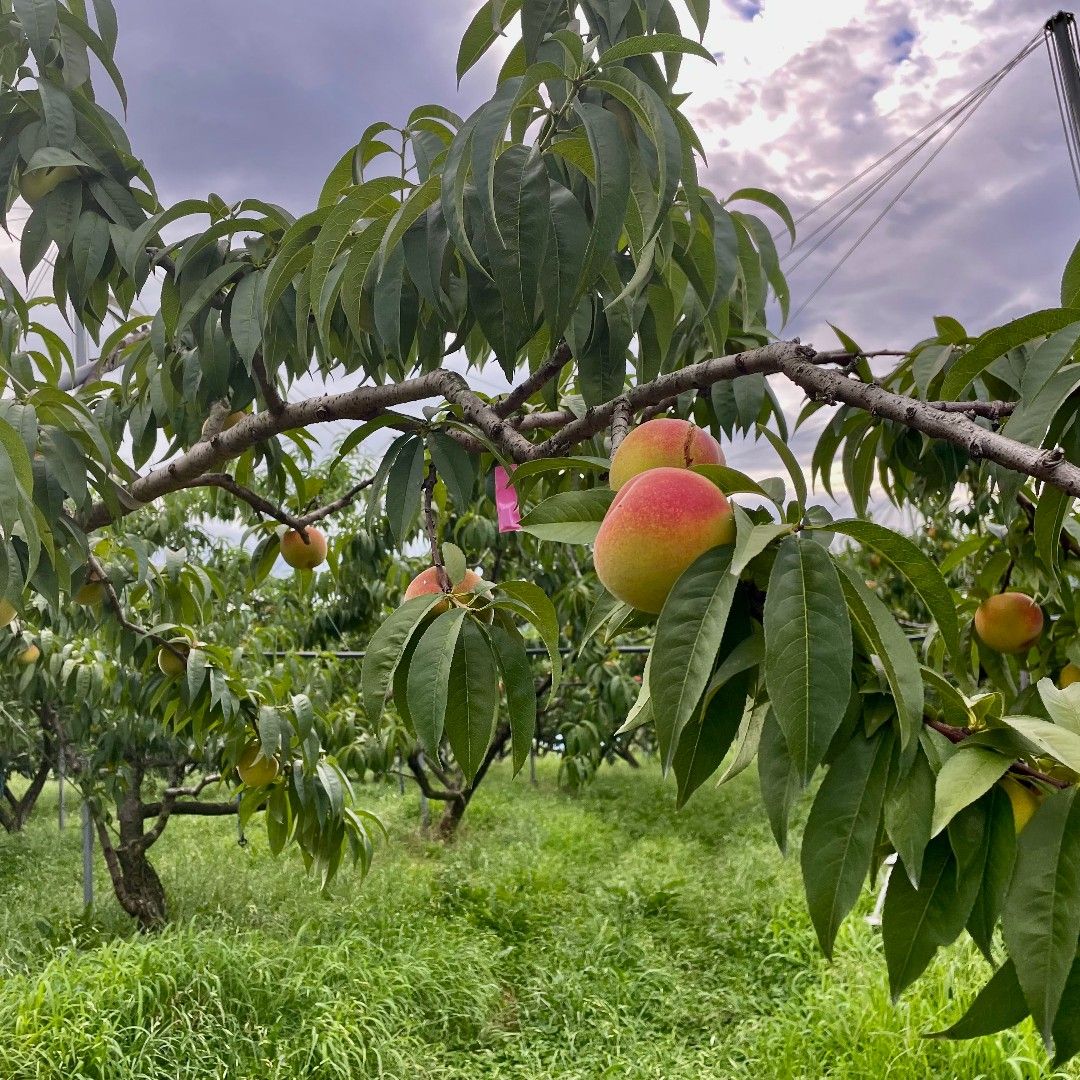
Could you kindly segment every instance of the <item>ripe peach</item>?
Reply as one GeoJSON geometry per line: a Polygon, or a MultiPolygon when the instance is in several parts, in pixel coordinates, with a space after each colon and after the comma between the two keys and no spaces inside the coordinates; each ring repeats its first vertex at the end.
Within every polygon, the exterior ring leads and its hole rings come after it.
{"type": "Polygon", "coordinates": [[[1021,592],[1010,591],[990,597],[981,603],[975,614],[975,628],[979,637],[989,648],[1002,653],[1025,653],[1037,641],[1043,630],[1043,613],[1032,598],[1021,592]]]}
{"type": "Polygon", "coordinates": [[[597,535],[594,548],[594,564],[600,580],[613,595],[637,609],[658,614],[676,580],[691,563],[708,549],[734,541],[735,527],[730,503],[721,491],[707,478],[682,468],[659,467],[639,474],[624,484],[608,510],[597,535]]]}
{"type": "Polygon", "coordinates": [[[16,662],[20,665],[25,666],[29,666],[35,663],[41,657],[41,649],[36,643],[32,643],[16,655],[16,662]]]}
{"type": "MultiPolygon", "coordinates": [[[[423,571],[411,581],[404,595],[405,601],[421,596],[434,594],[440,592],[437,568],[433,566],[423,571]]],[[[452,584],[453,595],[460,599],[465,599],[475,586],[484,580],[471,570],[466,570],[464,577],[458,582],[452,584]]],[[[446,601],[435,605],[433,609],[436,613],[441,613],[449,609],[450,603],[446,601]]]]}
{"type": "Polygon", "coordinates": [[[725,464],[725,458],[717,441],[705,430],[687,421],[673,418],[658,418],[643,423],[628,433],[613,455],[609,479],[609,486],[616,492],[632,477],[650,469],[661,467],[689,468],[701,464],[725,464]]]}
{"type": "Polygon", "coordinates": [[[294,568],[310,570],[324,562],[327,554],[327,541],[325,535],[318,529],[309,527],[306,529],[307,543],[298,531],[289,529],[282,537],[280,543],[281,554],[287,564],[294,568]]]}
{"type": "Polygon", "coordinates": [[[1059,688],[1063,689],[1075,683],[1080,682],[1080,667],[1070,662],[1064,666],[1059,674],[1058,683],[1059,688]]]}

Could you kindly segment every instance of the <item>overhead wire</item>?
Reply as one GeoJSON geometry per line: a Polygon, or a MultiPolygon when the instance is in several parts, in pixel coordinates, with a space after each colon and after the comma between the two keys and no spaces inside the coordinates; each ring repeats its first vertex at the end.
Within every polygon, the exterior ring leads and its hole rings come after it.
{"type": "Polygon", "coordinates": [[[1039,35],[1037,35],[1006,64],[981,84],[974,97],[969,94],[962,109],[956,111],[913,151],[873,186],[872,190],[809,251],[804,253],[787,272],[793,272],[864,205],[872,195],[880,191],[893,179],[900,175],[902,169],[941,132],[952,126],[951,130],[902,186],[814,287],[791,316],[793,322],[808,306],[923,174],[955,137],[1002,80],[1017,66],[1037,49],[1039,35]]]}

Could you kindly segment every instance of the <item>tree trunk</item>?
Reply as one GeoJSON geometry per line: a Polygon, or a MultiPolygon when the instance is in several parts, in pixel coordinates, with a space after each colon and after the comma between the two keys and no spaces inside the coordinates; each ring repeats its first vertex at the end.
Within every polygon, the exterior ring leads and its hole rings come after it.
{"type": "Polygon", "coordinates": [[[135,769],[131,786],[118,805],[119,843],[115,845],[102,817],[95,812],[95,824],[115,896],[123,909],[136,920],[143,931],[157,930],[167,922],[167,908],[164,888],[146,853],[152,839],[144,835],[144,809],[140,798],[142,782],[141,770],[135,769]]]}
{"type": "Polygon", "coordinates": [[[473,795],[483,780],[491,764],[501,755],[510,739],[511,731],[508,724],[501,723],[475,776],[470,784],[455,794],[454,798],[448,800],[438,827],[438,836],[445,841],[453,839],[473,795]]]}
{"type": "Polygon", "coordinates": [[[6,811],[0,808],[0,825],[9,833],[20,832],[25,825],[40,796],[52,767],[51,743],[46,735],[42,743],[42,758],[28,788],[21,798],[17,799],[5,782],[2,793],[10,806],[6,811]]]}

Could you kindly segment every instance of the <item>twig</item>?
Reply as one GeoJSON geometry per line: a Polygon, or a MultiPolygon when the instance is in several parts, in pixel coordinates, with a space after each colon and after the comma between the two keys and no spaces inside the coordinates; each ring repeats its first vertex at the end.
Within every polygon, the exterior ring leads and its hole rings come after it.
{"type": "Polygon", "coordinates": [[[433,492],[437,479],[437,472],[433,461],[428,466],[428,472],[422,486],[423,500],[423,513],[433,566],[435,567],[437,580],[440,588],[444,593],[452,592],[452,586],[445,568],[438,540],[438,526],[433,504],[433,492]]]}
{"type": "Polygon", "coordinates": [[[267,372],[261,352],[256,352],[252,361],[252,373],[263,394],[268,410],[274,414],[279,414],[285,407],[285,403],[276,386],[271,380],[267,372]]]}
{"type": "Polygon", "coordinates": [[[992,419],[998,419],[1010,415],[1019,403],[1010,401],[973,401],[928,401],[924,404],[937,411],[948,413],[958,413],[992,419]]]}
{"type": "Polygon", "coordinates": [[[133,622],[126,617],[123,606],[114,586],[95,555],[88,555],[87,562],[93,580],[102,584],[111,608],[113,609],[119,623],[131,632],[144,637],[168,651],[186,664],[187,656],[169,640],[133,622]]]}
{"type": "MultiPolygon", "coordinates": [[[[1016,761],[1008,768],[1009,772],[1042,782],[1061,790],[1074,786],[1068,782],[1050,776],[1032,767],[1021,761],[1016,761]]],[[[933,718],[924,716],[924,724],[943,735],[952,743],[958,744],[977,733],[971,730],[944,723],[933,718]]]]}

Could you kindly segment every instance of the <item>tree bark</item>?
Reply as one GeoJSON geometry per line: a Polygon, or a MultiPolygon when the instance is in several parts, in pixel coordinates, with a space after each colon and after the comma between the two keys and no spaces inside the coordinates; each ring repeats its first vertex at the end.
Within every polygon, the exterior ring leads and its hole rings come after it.
{"type": "Polygon", "coordinates": [[[103,819],[95,809],[94,818],[103,854],[117,901],[126,912],[134,918],[143,932],[161,928],[167,920],[167,904],[163,885],[146,852],[159,834],[144,835],[144,809],[141,799],[143,772],[139,765],[132,769],[131,785],[118,804],[119,843],[115,844],[103,819]]]}
{"type": "Polygon", "coordinates": [[[47,735],[43,734],[42,739],[41,760],[28,788],[18,800],[5,782],[2,793],[9,805],[9,810],[0,809],[0,826],[10,833],[18,832],[23,829],[41,794],[53,765],[52,744],[47,735]]]}
{"type": "Polygon", "coordinates": [[[502,754],[511,736],[510,725],[504,722],[500,724],[484,758],[472,781],[448,800],[438,827],[438,836],[445,841],[453,839],[473,795],[483,780],[491,764],[502,754]]]}

